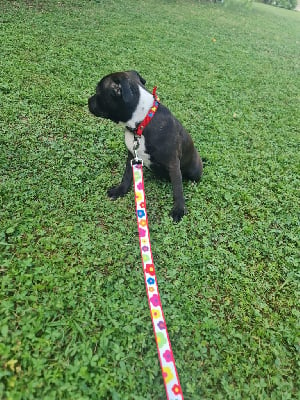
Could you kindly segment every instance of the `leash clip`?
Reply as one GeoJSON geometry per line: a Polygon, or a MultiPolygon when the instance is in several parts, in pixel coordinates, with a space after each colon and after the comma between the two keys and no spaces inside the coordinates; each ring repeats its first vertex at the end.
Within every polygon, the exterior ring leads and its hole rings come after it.
{"type": "Polygon", "coordinates": [[[137,151],[140,145],[140,139],[136,134],[134,137],[133,145],[133,149],[134,157],[131,161],[131,166],[138,164],[143,165],[143,161],[142,159],[138,157],[138,155],[137,151]]]}

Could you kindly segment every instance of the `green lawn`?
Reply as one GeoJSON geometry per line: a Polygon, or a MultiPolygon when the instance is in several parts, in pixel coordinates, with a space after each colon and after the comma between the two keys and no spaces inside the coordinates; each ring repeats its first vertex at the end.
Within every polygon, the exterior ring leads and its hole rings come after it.
{"type": "Polygon", "coordinates": [[[298,257],[299,173],[300,13],[258,4],[249,9],[228,7],[188,0],[108,1],[12,1],[0,0],[0,302],[0,398],[8,400],[90,400],[164,400],[165,396],[144,286],[137,232],[133,191],[115,203],[108,200],[106,190],[120,180],[126,156],[122,129],[112,123],[98,120],[87,112],[87,101],[100,77],[110,72],[135,68],[146,78],[149,90],[157,84],[159,96],[191,133],[200,152],[207,160],[203,178],[199,186],[185,181],[184,188],[189,213],[180,224],[173,224],[169,214],[172,204],[172,189],[168,182],[156,180],[148,171],[144,173],[153,253],[164,310],[185,400],[218,399],[299,399],[299,275],[298,257]]]}

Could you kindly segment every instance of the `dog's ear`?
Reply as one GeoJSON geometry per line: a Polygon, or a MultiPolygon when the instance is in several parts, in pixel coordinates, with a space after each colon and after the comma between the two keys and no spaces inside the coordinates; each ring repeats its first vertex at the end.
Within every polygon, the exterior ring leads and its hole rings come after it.
{"type": "Polygon", "coordinates": [[[121,88],[121,94],[123,99],[125,103],[127,103],[131,100],[133,95],[132,91],[130,87],[129,81],[128,79],[124,79],[120,82],[121,88]]]}
{"type": "Polygon", "coordinates": [[[142,84],[145,85],[146,84],[146,80],[137,72],[136,72],[142,84]]]}
{"type": "Polygon", "coordinates": [[[114,97],[120,97],[121,95],[121,84],[118,82],[113,82],[112,87],[112,93],[114,97]]]}
{"type": "Polygon", "coordinates": [[[146,81],[137,71],[133,70],[129,71],[126,72],[130,75],[129,76],[131,75],[133,79],[138,79],[144,86],[146,82],[146,81]]]}
{"type": "Polygon", "coordinates": [[[129,102],[132,98],[133,95],[130,87],[129,80],[125,78],[121,80],[113,82],[112,86],[113,94],[114,97],[118,97],[123,99],[125,103],[129,102]]]}

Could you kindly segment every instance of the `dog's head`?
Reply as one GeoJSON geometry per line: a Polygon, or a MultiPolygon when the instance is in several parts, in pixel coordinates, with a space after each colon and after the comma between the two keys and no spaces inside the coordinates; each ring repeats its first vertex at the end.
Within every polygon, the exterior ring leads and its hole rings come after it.
{"type": "Polygon", "coordinates": [[[109,119],[117,123],[120,122],[125,122],[130,119],[139,101],[140,92],[139,91],[139,85],[143,86],[146,82],[144,78],[143,79],[137,71],[127,71],[125,72],[116,72],[103,77],[97,85],[95,94],[89,98],[88,103],[89,109],[91,113],[98,117],[109,119]]]}

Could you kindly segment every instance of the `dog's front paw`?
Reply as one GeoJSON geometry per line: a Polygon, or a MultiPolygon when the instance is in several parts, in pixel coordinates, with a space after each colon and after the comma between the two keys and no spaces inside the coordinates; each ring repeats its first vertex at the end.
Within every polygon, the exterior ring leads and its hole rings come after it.
{"type": "Polygon", "coordinates": [[[173,222],[177,223],[178,222],[181,220],[186,213],[186,209],[181,207],[174,207],[171,212],[171,215],[173,219],[173,222]]]}
{"type": "Polygon", "coordinates": [[[122,185],[117,185],[119,186],[115,186],[109,189],[107,192],[108,197],[112,200],[115,200],[119,198],[119,197],[123,197],[126,193],[122,185]]]}

